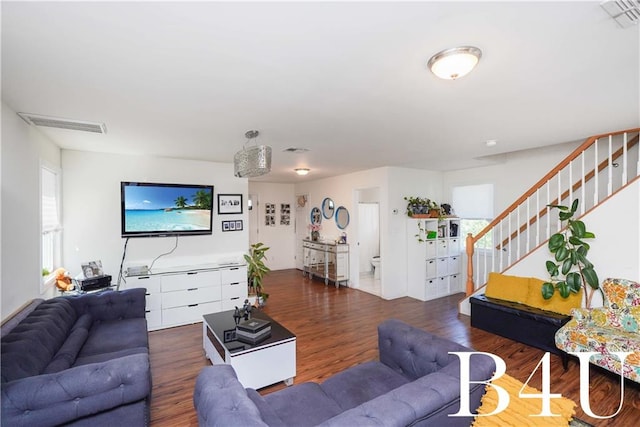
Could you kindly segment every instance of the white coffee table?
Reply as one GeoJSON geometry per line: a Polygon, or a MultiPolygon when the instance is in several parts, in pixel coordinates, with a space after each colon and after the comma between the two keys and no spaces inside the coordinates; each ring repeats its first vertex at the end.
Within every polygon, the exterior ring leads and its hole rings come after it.
{"type": "Polygon", "coordinates": [[[246,344],[235,339],[235,320],[233,316],[233,310],[203,315],[203,345],[206,356],[213,364],[225,363],[232,365],[243,387],[257,389],[283,381],[288,385],[292,385],[296,372],[296,336],[277,322],[264,313],[256,309],[252,312],[252,317],[271,321],[271,336],[258,344],[246,344]]]}

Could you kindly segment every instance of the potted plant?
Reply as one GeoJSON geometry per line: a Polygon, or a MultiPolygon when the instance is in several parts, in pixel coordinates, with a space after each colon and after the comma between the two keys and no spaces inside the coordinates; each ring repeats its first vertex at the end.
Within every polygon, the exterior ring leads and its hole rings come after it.
{"type": "Polygon", "coordinates": [[[414,197],[409,196],[404,198],[407,202],[406,212],[407,216],[412,217],[419,215],[428,215],[432,217],[440,217],[440,206],[434,201],[433,201],[428,198],[414,197]]]}
{"type": "Polygon", "coordinates": [[[250,290],[254,290],[257,299],[258,305],[263,306],[270,295],[264,292],[263,279],[266,274],[270,271],[270,268],[265,265],[264,261],[266,257],[265,253],[271,248],[265,246],[261,241],[250,246],[249,253],[244,255],[244,258],[247,264],[248,285],[250,290]]]}
{"type": "Polygon", "coordinates": [[[596,235],[586,230],[585,224],[581,221],[573,218],[578,206],[579,200],[575,199],[570,207],[558,205],[547,205],[560,210],[559,219],[567,222],[566,226],[559,232],[551,236],[548,243],[548,247],[555,259],[546,261],[546,268],[552,279],[542,285],[542,294],[544,299],[550,299],[557,290],[562,298],[568,298],[571,292],[578,293],[582,287],[585,298],[585,307],[589,308],[594,291],[599,289],[599,280],[593,265],[586,257],[591,246],[583,239],[593,239],[596,235]]]}

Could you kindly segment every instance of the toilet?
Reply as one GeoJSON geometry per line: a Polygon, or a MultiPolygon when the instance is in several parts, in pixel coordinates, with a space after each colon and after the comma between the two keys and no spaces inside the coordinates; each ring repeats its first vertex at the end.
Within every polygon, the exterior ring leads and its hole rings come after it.
{"type": "Polygon", "coordinates": [[[371,262],[374,272],[374,279],[380,279],[380,256],[375,256],[371,258],[371,262]]]}

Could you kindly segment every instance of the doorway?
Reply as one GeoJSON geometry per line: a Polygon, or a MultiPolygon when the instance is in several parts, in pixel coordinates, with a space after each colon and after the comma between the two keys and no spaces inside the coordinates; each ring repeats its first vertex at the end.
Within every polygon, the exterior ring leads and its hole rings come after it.
{"type": "Polygon", "coordinates": [[[357,210],[358,220],[357,224],[358,232],[358,289],[379,296],[381,295],[382,259],[381,255],[380,234],[380,215],[379,192],[378,188],[358,190],[357,201],[358,199],[357,210]]]}

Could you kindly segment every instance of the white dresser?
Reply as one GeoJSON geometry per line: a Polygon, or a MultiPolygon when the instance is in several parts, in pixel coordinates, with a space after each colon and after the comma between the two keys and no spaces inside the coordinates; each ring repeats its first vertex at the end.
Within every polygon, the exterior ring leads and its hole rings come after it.
{"type": "Polygon", "coordinates": [[[122,288],[146,288],[146,317],[149,330],[152,330],[200,322],[203,315],[232,309],[236,306],[241,307],[247,297],[247,266],[235,264],[227,265],[206,264],[208,265],[189,266],[155,270],[151,273],[138,276],[128,276],[122,288]]]}
{"type": "Polygon", "coordinates": [[[326,285],[330,281],[334,282],[337,288],[341,282],[348,284],[349,276],[349,246],[346,244],[337,244],[334,242],[314,241],[307,239],[303,239],[303,265],[304,267],[303,274],[307,274],[311,277],[316,276],[324,279],[326,285]]]}

